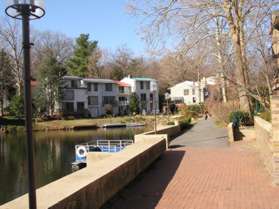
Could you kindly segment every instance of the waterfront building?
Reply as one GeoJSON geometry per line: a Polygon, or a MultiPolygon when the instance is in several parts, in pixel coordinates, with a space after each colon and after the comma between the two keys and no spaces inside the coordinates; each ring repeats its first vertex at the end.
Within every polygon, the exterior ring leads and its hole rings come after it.
{"type": "Polygon", "coordinates": [[[151,113],[156,110],[159,111],[158,84],[156,80],[149,78],[133,78],[129,77],[125,78],[121,81],[116,81],[108,79],[103,79],[83,78],[75,76],[64,76],[60,86],[60,97],[58,107],[63,114],[64,115],[70,115],[84,117],[100,117],[108,114],[113,115],[125,115],[129,114],[129,108],[130,96],[135,92],[139,98],[140,108],[141,112],[151,113]]]}
{"type": "Polygon", "coordinates": [[[73,76],[64,76],[62,82],[60,89],[61,95],[60,103],[61,110],[64,115],[72,115],[92,117],[96,117],[108,114],[117,115],[119,110],[118,109],[118,85],[115,81],[107,79],[98,79],[84,78],[73,76]]]}
{"type": "Polygon", "coordinates": [[[215,81],[213,76],[208,78],[204,78],[200,81],[185,81],[177,84],[169,88],[171,101],[175,102],[176,103],[184,103],[187,105],[193,105],[197,104],[204,103],[205,99],[209,96],[208,87],[210,85],[215,85],[215,81]]]}
{"type": "Polygon", "coordinates": [[[154,79],[150,78],[142,77],[133,77],[129,76],[122,79],[121,82],[123,82],[127,84],[131,87],[131,93],[136,95],[138,97],[139,103],[139,108],[142,113],[150,114],[155,112],[155,110],[158,114],[159,110],[159,88],[158,81],[154,79]]]}

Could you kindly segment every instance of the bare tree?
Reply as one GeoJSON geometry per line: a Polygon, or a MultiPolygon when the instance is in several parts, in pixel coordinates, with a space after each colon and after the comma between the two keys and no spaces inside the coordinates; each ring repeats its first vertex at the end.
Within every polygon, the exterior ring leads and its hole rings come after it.
{"type": "Polygon", "coordinates": [[[2,45],[5,49],[9,55],[12,61],[12,66],[11,71],[15,81],[15,85],[17,89],[17,92],[20,96],[23,92],[23,88],[22,67],[22,43],[21,34],[19,29],[19,25],[14,21],[10,21],[6,19],[5,19],[1,21],[0,30],[0,41],[2,45]]]}
{"type": "Polygon", "coordinates": [[[38,31],[34,31],[33,33],[32,40],[34,44],[33,52],[32,54],[33,58],[32,69],[33,74],[36,75],[37,73],[37,66],[39,66],[42,60],[46,54],[50,54],[57,59],[57,61],[63,64],[64,63],[72,56],[73,52],[73,40],[65,35],[60,33],[48,31],[42,32],[38,31]]]}
{"type": "Polygon", "coordinates": [[[248,58],[247,59],[248,40],[247,40],[251,25],[248,21],[251,16],[255,16],[263,18],[270,14],[272,6],[279,3],[271,0],[223,0],[219,1],[215,0],[210,1],[206,0],[198,0],[194,1],[188,0],[162,0],[164,1],[152,0],[146,1],[131,0],[128,8],[131,13],[135,15],[140,15],[144,17],[143,30],[144,36],[148,42],[157,41],[161,41],[165,37],[169,38],[173,34],[176,39],[180,39],[180,45],[186,45],[186,52],[190,52],[189,48],[200,47],[199,42],[211,39],[216,33],[216,19],[220,18],[226,22],[224,30],[229,34],[230,40],[234,50],[235,70],[235,78],[234,83],[237,83],[238,90],[241,107],[244,111],[251,112],[250,95],[247,93],[250,92],[248,58]]]}

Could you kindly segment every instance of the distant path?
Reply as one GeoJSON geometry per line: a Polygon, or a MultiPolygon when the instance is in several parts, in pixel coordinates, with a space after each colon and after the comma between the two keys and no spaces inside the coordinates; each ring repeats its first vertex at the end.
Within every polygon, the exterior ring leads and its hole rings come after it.
{"type": "Polygon", "coordinates": [[[220,128],[215,125],[213,120],[212,119],[204,120],[202,119],[191,129],[171,142],[170,146],[173,147],[187,146],[188,147],[227,147],[228,145],[227,134],[227,130],[224,128],[220,128]]]}

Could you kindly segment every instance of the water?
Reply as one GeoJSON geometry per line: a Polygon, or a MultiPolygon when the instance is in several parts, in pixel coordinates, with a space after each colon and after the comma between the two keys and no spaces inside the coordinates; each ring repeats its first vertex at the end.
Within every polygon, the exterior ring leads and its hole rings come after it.
{"type": "MultiPolygon", "coordinates": [[[[71,173],[71,164],[74,159],[74,145],[94,140],[95,139],[133,139],[134,134],[142,133],[144,129],[120,129],[108,130],[108,131],[101,129],[98,130],[90,131],[68,132],[39,132],[34,134],[35,148],[35,162],[36,182],[37,188],[41,187],[70,173],[71,173]]],[[[27,191],[27,168],[26,145],[25,135],[23,131],[6,135],[0,135],[0,205],[26,193],[27,191]]]]}

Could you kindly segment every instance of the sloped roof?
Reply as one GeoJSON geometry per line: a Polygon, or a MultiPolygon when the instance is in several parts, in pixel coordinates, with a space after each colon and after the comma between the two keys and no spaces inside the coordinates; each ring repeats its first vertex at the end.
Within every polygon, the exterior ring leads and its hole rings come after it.
{"type": "Polygon", "coordinates": [[[120,81],[115,81],[119,86],[124,87],[129,87],[130,85],[124,82],[120,81]]]}
{"type": "Polygon", "coordinates": [[[186,81],[179,83],[171,87],[170,88],[170,89],[173,88],[180,86],[190,86],[188,87],[198,86],[198,83],[193,81],[186,81]]]}

